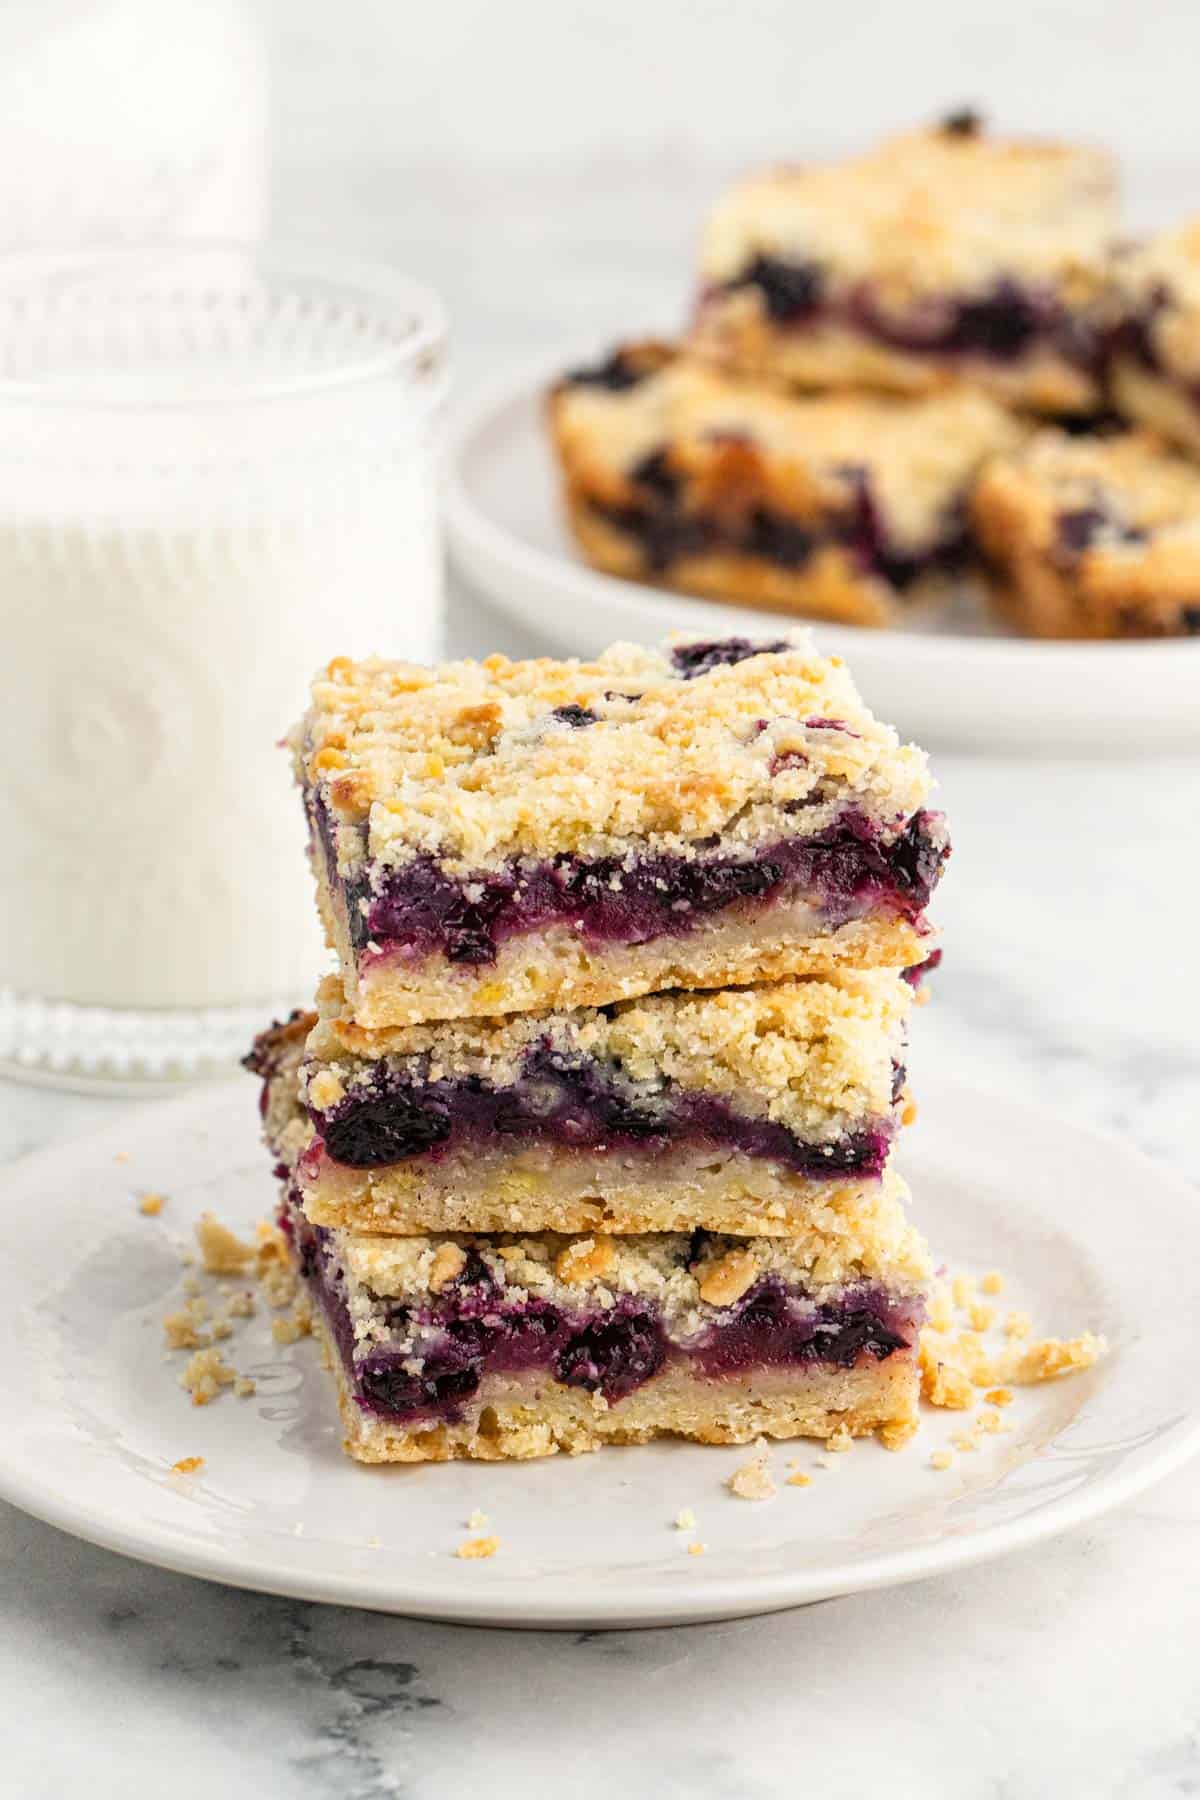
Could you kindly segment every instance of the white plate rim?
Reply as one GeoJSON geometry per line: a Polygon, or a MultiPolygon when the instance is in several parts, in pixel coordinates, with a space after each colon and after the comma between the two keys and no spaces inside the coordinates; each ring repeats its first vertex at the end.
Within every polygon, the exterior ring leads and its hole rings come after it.
{"type": "MultiPolygon", "coordinates": [[[[762,1578],[749,1593],[746,1578],[722,1577],[707,1581],[702,1592],[651,1590],[644,1599],[589,1597],[584,1607],[568,1594],[540,1594],[535,1583],[518,1616],[507,1597],[447,1591],[436,1570],[428,1580],[414,1581],[408,1572],[401,1581],[314,1572],[307,1576],[262,1554],[248,1560],[166,1528],[149,1534],[110,1518],[96,1519],[81,1500],[65,1496],[31,1471],[14,1466],[6,1443],[0,1438],[0,1498],[66,1533],[146,1564],[240,1588],[406,1616],[504,1628],[579,1629],[585,1612],[588,1626],[621,1629],[762,1615],[832,1597],[905,1583],[958,1570],[1040,1543],[1119,1506],[1166,1476],[1200,1450],[1200,1398],[1189,1412],[1176,1416],[1153,1447],[1008,1522],[983,1526],[962,1537],[945,1536],[927,1545],[762,1578]]],[[[226,1083],[180,1099],[150,1104],[94,1132],[32,1153],[7,1165],[1,1179],[13,1185],[71,1168],[81,1154],[112,1155],[114,1145],[124,1151],[133,1140],[141,1117],[185,1121],[211,1108],[226,1083]]],[[[940,1076],[937,1085],[942,1106],[958,1092],[985,1103],[1028,1115],[1106,1148],[1190,1207],[1195,1192],[1186,1178],[1115,1135],[1070,1122],[1050,1109],[940,1076]]],[[[1119,1362],[1110,1379],[1120,1382],[1119,1362]]]]}

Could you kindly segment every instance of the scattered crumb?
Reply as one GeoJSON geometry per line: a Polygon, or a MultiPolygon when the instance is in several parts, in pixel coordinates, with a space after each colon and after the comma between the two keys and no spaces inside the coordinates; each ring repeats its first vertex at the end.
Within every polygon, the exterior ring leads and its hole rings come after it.
{"type": "Polygon", "coordinates": [[[801,1487],[806,1487],[811,1484],[811,1478],[808,1474],[798,1470],[790,1475],[786,1479],[786,1485],[801,1487]]]}
{"type": "Polygon", "coordinates": [[[776,1485],[770,1473],[765,1454],[751,1459],[740,1467],[728,1478],[725,1484],[731,1493],[742,1499],[758,1501],[769,1499],[777,1492],[776,1485]]]}
{"type": "Polygon", "coordinates": [[[236,1371],[225,1362],[218,1349],[211,1347],[196,1351],[179,1377],[180,1385],[190,1393],[193,1405],[205,1405],[216,1397],[222,1387],[231,1386],[236,1379],[236,1371]]]}
{"type": "Polygon", "coordinates": [[[1087,1332],[1073,1339],[1044,1338],[1028,1342],[1021,1341],[1030,1327],[1027,1314],[1019,1314],[1022,1328],[1017,1341],[995,1354],[989,1354],[979,1334],[964,1331],[954,1336],[927,1330],[922,1333],[919,1351],[923,1398],[931,1405],[963,1410],[975,1404],[972,1387],[988,1390],[985,1397],[995,1404],[1008,1405],[1012,1398],[1010,1387],[1037,1384],[1092,1366],[1106,1351],[1105,1339],[1087,1332]]]}
{"type": "Polygon", "coordinates": [[[138,1211],[143,1215],[153,1217],[158,1216],[162,1212],[166,1202],[166,1196],[160,1193],[148,1192],[142,1195],[138,1203],[138,1211]]]}
{"type": "Polygon", "coordinates": [[[208,1318],[208,1306],[202,1296],[197,1295],[188,1300],[181,1309],[164,1317],[163,1326],[167,1347],[172,1350],[199,1349],[211,1343],[211,1333],[203,1328],[208,1318]]]}
{"type": "Polygon", "coordinates": [[[1009,1429],[1002,1422],[1001,1414],[996,1410],[983,1409],[976,1415],[976,1427],[989,1435],[1003,1432],[1009,1429]]]}
{"type": "Polygon", "coordinates": [[[984,1397],[991,1405],[999,1407],[1006,1407],[1012,1403],[1014,1396],[1008,1388],[999,1387],[988,1391],[984,1397]]]}
{"type": "Polygon", "coordinates": [[[938,1340],[942,1335],[926,1331],[921,1334],[919,1350],[922,1398],[932,1406],[963,1411],[974,1404],[974,1392],[969,1376],[961,1369],[943,1358],[938,1340]]]}
{"type": "Polygon", "coordinates": [[[887,1423],[878,1429],[877,1436],[884,1448],[893,1452],[900,1450],[912,1439],[919,1427],[919,1418],[913,1417],[887,1423]]]}
{"type": "Polygon", "coordinates": [[[211,1213],[206,1212],[196,1224],[195,1233],[205,1269],[211,1275],[230,1275],[242,1273],[255,1256],[255,1249],[238,1238],[211,1213]]]}
{"type": "Polygon", "coordinates": [[[908,1127],[914,1124],[918,1116],[918,1106],[914,1099],[906,1094],[904,1098],[904,1102],[900,1117],[902,1126],[908,1127]]]}
{"type": "Polygon", "coordinates": [[[993,1296],[1001,1293],[1004,1288],[1004,1279],[998,1271],[990,1271],[983,1276],[980,1282],[980,1289],[984,1294],[993,1296]]]}
{"type": "Polygon", "coordinates": [[[118,1163],[128,1163],[131,1159],[131,1153],[126,1150],[120,1150],[114,1154],[113,1160],[118,1163]]]}
{"type": "Polygon", "coordinates": [[[994,1366],[998,1379],[1018,1385],[1039,1384],[1094,1365],[1108,1349],[1105,1338],[1086,1332],[1070,1340],[1048,1338],[1036,1341],[1020,1349],[1015,1347],[1002,1354],[994,1366]]]}
{"type": "Polygon", "coordinates": [[[494,1536],[469,1538],[459,1545],[454,1554],[460,1559],[467,1560],[488,1559],[495,1555],[500,1547],[500,1539],[494,1536]]]}
{"type": "Polygon", "coordinates": [[[932,1294],[928,1311],[928,1321],[930,1329],[941,1332],[949,1331],[953,1325],[953,1308],[949,1293],[944,1284],[938,1283],[932,1294]]]}
{"type": "Polygon", "coordinates": [[[822,1469],[832,1471],[840,1469],[842,1465],[839,1456],[835,1455],[821,1455],[816,1458],[815,1466],[822,1469]]]}
{"type": "Polygon", "coordinates": [[[932,1453],[930,1459],[930,1466],[934,1469],[940,1471],[948,1470],[953,1465],[953,1456],[951,1451],[944,1449],[932,1453]]]}
{"type": "Polygon", "coordinates": [[[707,1546],[702,1541],[695,1540],[688,1544],[688,1554],[692,1556],[698,1556],[706,1553],[707,1546]]]}
{"type": "Polygon", "coordinates": [[[476,1509],[471,1512],[466,1522],[468,1529],[477,1533],[482,1531],[488,1524],[488,1515],[483,1510],[476,1509]]]}
{"type": "Polygon", "coordinates": [[[679,1511],[674,1520],[675,1529],[682,1531],[693,1530],[696,1526],[696,1517],[692,1508],[686,1507],[679,1511]]]}
{"type": "Polygon", "coordinates": [[[1004,1330],[1006,1335],[1016,1338],[1022,1338],[1028,1336],[1032,1329],[1032,1322],[1030,1316],[1026,1311],[1014,1310],[1008,1313],[1004,1322],[1004,1330]]]}
{"type": "Polygon", "coordinates": [[[977,1451],[979,1447],[978,1440],[974,1433],[965,1432],[955,1435],[951,1440],[955,1448],[961,1452],[968,1453],[977,1451]]]}
{"type": "Polygon", "coordinates": [[[970,1306],[974,1298],[976,1286],[975,1278],[967,1275],[958,1275],[951,1281],[954,1304],[959,1310],[964,1310],[970,1306]]]}
{"type": "Polygon", "coordinates": [[[237,1398],[247,1398],[253,1396],[256,1391],[256,1382],[252,1378],[245,1376],[238,1376],[233,1383],[233,1392],[237,1398]]]}
{"type": "Polygon", "coordinates": [[[300,1300],[290,1314],[272,1320],[272,1336],[275,1342],[281,1346],[293,1344],[303,1337],[312,1334],[312,1316],[311,1309],[306,1301],[300,1300]]]}
{"type": "Polygon", "coordinates": [[[182,1475],[188,1475],[198,1472],[204,1465],[205,1458],[198,1455],[183,1457],[173,1464],[170,1472],[182,1475]]]}
{"type": "Polygon", "coordinates": [[[233,1293],[227,1304],[227,1311],[230,1317],[239,1318],[246,1318],[254,1315],[256,1311],[256,1306],[253,1294],[248,1289],[233,1293]]]}
{"type": "Polygon", "coordinates": [[[825,1442],[825,1451],[836,1454],[843,1454],[851,1450],[853,1446],[853,1436],[844,1424],[838,1427],[825,1442]]]}
{"type": "Polygon", "coordinates": [[[985,1332],[991,1328],[996,1316],[996,1309],[988,1304],[976,1301],[968,1310],[969,1322],[972,1330],[979,1332],[985,1332]]]}

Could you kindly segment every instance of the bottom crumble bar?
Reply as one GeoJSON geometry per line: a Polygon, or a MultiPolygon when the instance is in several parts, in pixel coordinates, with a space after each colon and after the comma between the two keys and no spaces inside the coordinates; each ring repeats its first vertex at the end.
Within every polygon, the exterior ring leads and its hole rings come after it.
{"type": "Polygon", "coordinates": [[[915,1421],[918,1395],[917,1347],[929,1270],[924,1246],[911,1228],[888,1279],[818,1282],[811,1253],[804,1261],[786,1241],[678,1233],[639,1237],[383,1237],[314,1228],[289,1195],[280,1220],[331,1353],[349,1454],[365,1462],[527,1458],[675,1435],[715,1443],[876,1431],[900,1435],[915,1421]]]}

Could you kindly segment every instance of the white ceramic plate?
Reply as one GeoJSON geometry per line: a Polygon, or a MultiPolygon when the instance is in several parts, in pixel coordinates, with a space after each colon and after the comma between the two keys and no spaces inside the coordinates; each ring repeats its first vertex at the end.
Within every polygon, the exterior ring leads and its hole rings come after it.
{"type": "MultiPolygon", "coordinates": [[[[880,630],[813,625],[819,646],[846,657],[869,704],[904,731],[927,742],[1039,753],[1050,747],[1104,749],[1125,754],[1162,746],[1200,744],[1200,640],[1106,644],[1045,643],[1008,636],[983,627],[966,611],[937,629],[880,630]]],[[[600,574],[582,563],[565,530],[542,415],[544,388],[555,373],[588,357],[561,356],[479,395],[460,410],[448,433],[443,503],[452,558],[460,573],[505,613],[565,652],[589,655],[616,639],[655,641],[677,628],[723,634],[778,629],[781,615],[696,599],[600,574]]]]}
{"type": "Polygon", "coordinates": [[[765,1504],[735,1500],[722,1485],[748,1452],[671,1443],[535,1464],[363,1469],[342,1456],[329,1378],[311,1339],[280,1349],[260,1315],[223,1349],[258,1384],[256,1396],[194,1408],[176,1382],[182,1357],[163,1358],[161,1319],[181,1298],[180,1247],[205,1208],[244,1229],[271,1209],[274,1190],[257,1137],[253,1092],[245,1080],[139,1110],[102,1134],[14,1164],[4,1175],[8,1301],[0,1316],[0,1364],[5,1372],[5,1428],[0,1437],[0,1495],[63,1529],[135,1557],[240,1586],[435,1618],[516,1626],[632,1626],[741,1616],[946,1571],[1029,1544],[1122,1502],[1179,1463],[1200,1440],[1193,1323],[1200,1312],[1200,1215],[1192,1188],[1120,1144],[960,1086],[926,1081],[920,1123],[904,1141],[919,1217],[951,1268],[1004,1269],[1010,1281],[1001,1305],[1027,1305],[1041,1329],[1105,1331],[1113,1349],[1092,1371],[1021,1393],[1005,1416],[1012,1429],[936,1473],[928,1457],[964,1425],[963,1414],[931,1414],[917,1440],[897,1455],[866,1442],[822,1469],[819,1445],[775,1446],[770,1455],[780,1492],[765,1504]],[[476,1508],[503,1544],[491,1561],[461,1561],[453,1555],[476,1508]],[[134,1196],[148,1187],[169,1195],[160,1218],[140,1216],[134,1196]],[[790,1456],[813,1476],[806,1488],[782,1486],[790,1456]],[[206,1459],[199,1475],[175,1476],[169,1465],[192,1454],[206,1459]],[[672,1528],[683,1507],[696,1512],[695,1533],[672,1528]],[[686,1552],[693,1536],[707,1544],[704,1556],[686,1552]]]}

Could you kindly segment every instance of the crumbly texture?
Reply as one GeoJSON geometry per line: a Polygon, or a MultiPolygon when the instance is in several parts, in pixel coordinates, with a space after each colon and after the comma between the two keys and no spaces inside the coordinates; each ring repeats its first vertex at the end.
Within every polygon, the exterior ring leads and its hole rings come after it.
{"type": "MultiPolygon", "coordinates": [[[[991,1407],[1004,1408],[1013,1402],[1012,1386],[1034,1385],[1090,1368],[1105,1355],[1108,1346],[1104,1337],[1086,1330],[1070,1339],[1034,1336],[1032,1316],[1022,1309],[1012,1309],[1001,1320],[992,1308],[985,1308],[988,1318],[980,1320],[973,1277],[959,1274],[950,1283],[938,1282],[932,1291],[919,1347],[922,1400],[934,1407],[966,1412],[976,1405],[980,1388],[991,1407]],[[1007,1342],[1001,1347],[987,1341],[988,1330],[1001,1330],[1007,1342]],[[956,1314],[967,1320],[969,1329],[958,1328],[956,1314]]],[[[997,1412],[980,1414],[978,1427],[989,1434],[1006,1429],[997,1412]]],[[[1002,1277],[992,1271],[978,1285],[993,1295],[1003,1289],[1002,1277]]],[[[978,1448],[977,1442],[966,1445],[956,1440],[959,1448],[978,1448]]]]}
{"type": "Polygon", "coordinates": [[[836,309],[866,284],[883,315],[902,321],[925,305],[982,295],[1006,280],[1056,297],[1069,312],[1088,317],[1104,310],[1107,253],[1116,231],[1114,170],[1107,156],[1088,147],[992,138],[981,131],[938,129],[907,133],[853,160],[830,166],[783,166],[751,177],[722,198],[709,222],[701,251],[701,279],[707,292],[693,338],[698,348],[748,371],[811,387],[878,386],[909,392],[927,391],[957,374],[968,374],[1008,400],[1048,411],[1089,411],[1098,401],[1093,375],[1045,345],[1020,358],[948,357],[894,348],[855,329],[836,309]],[[755,288],[725,289],[760,255],[821,271],[823,299],[833,316],[797,327],[772,323],[755,288]]]}
{"type": "Polygon", "coordinates": [[[1118,343],[1109,373],[1115,401],[1125,416],[1175,440],[1194,454],[1200,454],[1200,219],[1191,219],[1181,226],[1123,250],[1112,265],[1113,304],[1118,320],[1134,323],[1149,359],[1118,343]]]}
{"type": "Polygon", "coordinates": [[[761,1275],[774,1275],[819,1303],[836,1297],[846,1286],[874,1282],[896,1297],[922,1297],[932,1274],[928,1249],[903,1212],[909,1193],[898,1176],[889,1175],[880,1191],[872,1242],[862,1242],[850,1231],[840,1238],[813,1228],[798,1238],[746,1238],[713,1234],[694,1255],[690,1233],[567,1237],[558,1234],[413,1236],[333,1232],[330,1249],[348,1275],[347,1301],[359,1341],[366,1345],[390,1334],[386,1308],[376,1305],[381,1298],[416,1306],[428,1301],[434,1265],[445,1242],[472,1249],[509,1299],[538,1298],[568,1311],[583,1304],[608,1310],[624,1295],[653,1300],[671,1337],[686,1339],[715,1321],[735,1297],[719,1281],[705,1291],[729,1258],[737,1261],[742,1290],[761,1275]],[[599,1244],[604,1246],[603,1258],[571,1253],[599,1244]]]}
{"type": "Polygon", "coordinates": [[[1151,433],[1138,432],[1103,438],[1080,438],[1047,429],[1015,456],[997,459],[985,468],[973,493],[972,514],[979,541],[991,565],[998,603],[1022,630],[1049,638],[1105,638],[1186,635],[1200,632],[1200,471],[1151,433]]]}
{"type": "MultiPolygon", "coordinates": [[[[616,574],[667,581],[681,588],[756,605],[867,624],[885,624],[912,607],[918,595],[900,596],[883,570],[871,570],[854,547],[835,540],[859,510],[864,479],[890,555],[926,557],[945,547],[968,484],[984,456],[1018,443],[1022,431],[1012,416],[982,394],[968,390],[916,401],[849,393],[804,399],[729,376],[699,360],[657,346],[650,374],[620,390],[567,378],[550,394],[549,418],[562,469],[569,520],[589,559],[616,574]],[[672,512],[710,525],[726,546],[686,550],[659,568],[640,537],[621,522],[630,509],[653,511],[664,474],[672,485],[672,512]],[[796,567],[743,547],[750,524],[764,513],[814,538],[814,552],[796,567]],[[653,481],[647,486],[640,473],[651,457],[653,481]]],[[[633,346],[618,354],[630,367],[649,358],[648,347],[633,346]]]]}
{"type": "Polygon", "coordinates": [[[408,1428],[363,1412],[350,1392],[341,1360],[330,1346],[347,1453],[365,1463],[441,1462],[462,1458],[490,1461],[539,1458],[557,1453],[581,1454],[608,1444],[644,1443],[661,1436],[680,1436],[711,1444],[749,1443],[761,1438],[826,1437],[839,1427],[859,1436],[917,1419],[917,1380],[912,1355],[897,1352],[885,1361],[848,1370],[805,1367],[797,1371],[764,1371],[753,1379],[699,1380],[676,1366],[616,1404],[608,1405],[600,1397],[539,1378],[488,1376],[454,1423],[418,1424],[408,1428]]]}
{"type": "Polygon", "coordinates": [[[318,992],[319,1013],[300,1072],[300,1101],[319,1113],[330,1111],[358,1090],[371,1091],[381,1069],[408,1085],[475,1080],[501,1090],[520,1080],[528,1053],[541,1048],[571,1063],[582,1059],[602,1066],[646,1102],[673,1088],[719,1096],[744,1116],[781,1123],[806,1140],[827,1141],[866,1118],[886,1118],[892,1107],[893,1063],[901,1059],[912,990],[895,970],[855,972],[720,992],[658,994],[609,1007],[471,1019],[368,1033],[354,1024],[337,978],[324,980],[318,992]]]}
{"type": "Polygon", "coordinates": [[[616,644],[593,662],[490,658],[428,667],[386,661],[335,659],[314,683],[312,706],[295,738],[300,780],[319,795],[338,826],[338,877],[372,866],[395,868],[426,852],[455,875],[502,868],[516,858],[570,855],[589,860],[627,853],[692,855],[698,843],[716,836],[729,847],[744,848],[825,829],[850,802],[883,828],[918,811],[930,792],[925,756],[871,716],[839,659],[819,657],[804,632],[762,641],[762,651],[687,679],[665,649],[616,644]],[[597,718],[582,730],[553,716],[563,706],[581,706],[597,718]],[[846,730],[811,729],[812,718],[842,721],[846,730]],[[783,810],[799,800],[804,812],[783,810]]]}
{"type": "Polygon", "coordinates": [[[760,1501],[772,1498],[777,1492],[777,1487],[769,1468],[765,1453],[752,1458],[736,1470],[728,1479],[726,1485],[734,1496],[745,1500],[760,1501]]]}

